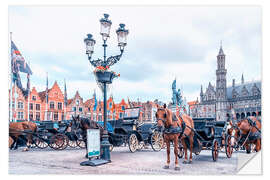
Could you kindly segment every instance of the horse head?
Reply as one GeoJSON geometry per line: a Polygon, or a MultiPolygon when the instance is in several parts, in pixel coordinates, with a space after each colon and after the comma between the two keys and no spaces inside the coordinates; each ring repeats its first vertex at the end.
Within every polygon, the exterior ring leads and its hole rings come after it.
{"type": "Polygon", "coordinates": [[[165,127],[170,127],[168,126],[172,125],[172,115],[171,111],[166,108],[166,104],[164,104],[163,107],[158,105],[158,108],[156,113],[157,125],[159,131],[163,131],[165,127]]]}

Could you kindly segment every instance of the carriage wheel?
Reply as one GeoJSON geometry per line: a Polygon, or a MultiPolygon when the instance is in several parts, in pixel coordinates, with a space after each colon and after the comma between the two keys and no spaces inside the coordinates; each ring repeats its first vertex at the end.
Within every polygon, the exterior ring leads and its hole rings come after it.
{"type": "Polygon", "coordinates": [[[60,134],[56,134],[54,135],[50,138],[50,142],[49,146],[54,149],[57,150],[63,150],[61,149],[66,148],[67,144],[67,141],[64,135],[60,134]]]}
{"type": "Polygon", "coordinates": [[[85,143],[82,139],[79,139],[76,141],[77,145],[78,146],[83,149],[86,148],[86,144],[85,143]]]}
{"type": "Polygon", "coordinates": [[[64,140],[63,145],[58,149],[62,150],[66,149],[68,145],[69,141],[68,137],[66,135],[62,134],[61,134],[63,137],[63,142],[64,140]]]}
{"type": "Polygon", "coordinates": [[[129,137],[128,143],[130,151],[134,153],[138,148],[138,140],[136,134],[131,134],[129,137]]]}
{"type": "Polygon", "coordinates": [[[218,158],[219,149],[218,145],[219,147],[218,142],[215,138],[213,141],[212,148],[212,155],[213,161],[216,161],[218,158]]]}
{"type": "Polygon", "coordinates": [[[47,139],[47,136],[44,136],[40,137],[42,138],[38,137],[34,140],[34,144],[37,145],[35,146],[41,149],[43,149],[47,148],[49,144],[45,141],[42,139],[41,138],[47,139]]]}
{"type": "Polygon", "coordinates": [[[68,140],[68,146],[70,147],[75,148],[79,145],[77,145],[77,141],[74,141],[68,140]]]}
{"type": "Polygon", "coordinates": [[[162,148],[164,144],[164,140],[162,134],[156,131],[151,135],[151,146],[154,151],[160,151],[162,148]]]}
{"type": "Polygon", "coordinates": [[[231,158],[233,152],[233,148],[231,144],[231,136],[228,135],[226,138],[225,145],[225,151],[228,158],[231,158]]]}

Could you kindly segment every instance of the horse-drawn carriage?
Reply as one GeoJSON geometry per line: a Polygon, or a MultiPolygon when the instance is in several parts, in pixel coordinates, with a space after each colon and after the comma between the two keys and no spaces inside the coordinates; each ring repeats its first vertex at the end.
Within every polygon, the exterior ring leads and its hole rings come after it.
{"type": "MultiPolygon", "coordinates": [[[[83,140],[82,140],[80,132],[76,132],[71,128],[72,124],[71,121],[53,122],[55,121],[29,121],[31,122],[25,121],[24,120],[16,123],[20,123],[27,124],[31,126],[35,126],[35,130],[26,128],[27,129],[15,128],[17,127],[10,128],[10,134],[12,137],[12,134],[16,135],[18,140],[16,140],[16,144],[22,145],[22,146],[26,144],[26,140],[30,142],[38,148],[43,149],[50,147],[56,150],[62,150],[66,148],[67,148],[67,146],[73,147],[77,147],[78,146],[82,148],[86,147],[85,146],[83,140]]],[[[15,149],[18,146],[16,145],[15,149]]]]}
{"type": "Polygon", "coordinates": [[[60,122],[46,121],[42,121],[38,126],[37,134],[36,132],[34,135],[34,142],[37,147],[43,149],[49,146],[50,147],[56,150],[62,150],[66,148],[68,147],[66,146],[72,147],[74,148],[78,146],[84,149],[85,145],[82,139],[80,132],[77,132],[72,129],[72,125],[71,121],[65,121],[60,122]]]}
{"type": "MultiPolygon", "coordinates": [[[[199,154],[201,150],[210,150],[212,151],[212,155],[213,161],[217,161],[219,152],[223,147],[228,147],[227,144],[228,141],[226,141],[227,135],[227,122],[225,121],[217,121],[213,118],[194,118],[194,129],[192,129],[194,132],[194,139],[193,152],[197,155],[199,154]]],[[[230,156],[228,151],[226,151],[227,157],[231,157],[231,153],[230,156]]]]}
{"type": "MultiPolygon", "coordinates": [[[[228,158],[230,158],[232,154],[231,148],[230,139],[227,133],[227,127],[228,123],[225,121],[217,121],[213,118],[193,118],[194,124],[194,129],[188,126],[184,127],[190,129],[194,132],[193,143],[193,147],[192,152],[197,155],[199,155],[202,149],[203,150],[211,150],[212,152],[212,156],[214,162],[218,159],[218,155],[220,150],[225,147],[225,151],[228,158]]],[[[183,146],[180,142],[179,145],[179,157],[182,157],[184,153],[183,150],[183,146]]],[[[185,143],[186,143],[189,148],[190,144],[188,138],[185,138],[185,143]]]]}
{"type": "Polygon", "coordinates": [[[128,144],[130,152],[134,152],[139,149],[142,149],[145,145],[150,144],[153,150],[156,151],[160,151],[163,146],[163,138],[161,134],[157,131],[155,131],[155,124],[151,123],[139,123],[140,108],[127,108],[125,111],[123,119],[117,120],[111,125],[115,128],[113,128],[113,132],[109,133],[109,141],[112,145],[113,146],[120,146],[124,144],[128,144]]]}

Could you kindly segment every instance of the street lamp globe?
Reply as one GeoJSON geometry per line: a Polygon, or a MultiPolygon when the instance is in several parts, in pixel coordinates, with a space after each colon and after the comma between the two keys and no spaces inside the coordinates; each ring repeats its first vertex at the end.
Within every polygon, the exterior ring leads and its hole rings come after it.
{"type": "Polygon", "coordinates": [[[86,47],[86,54],[91,57],[92,53],[93,55],[94,50],[94,46],[96,42],[92,37],[93,37],[92,34],[87,34],[87,38],[84,39],[84,40],[86,47]]]}
{"type": "Polygon", "coordinates": [[[110,14],[104,14],[104,18],[100,19],[101,28],[100,33],[101,34],[104,41],[106,41],[109,36],[110,32],[110,29],[112,24],[111,20],[108,19],[109,15],[110,14]]]}
{"type": "Polygon", "coordinates": [[[127,36],[129,32],[129,31],[125,29],[125,24],[119,24],[119,27],[116,31],[116,33],[118,37],[118,46],[119,46],[121,51],[123,51],[125,46],[127,45],[127,36]]]}

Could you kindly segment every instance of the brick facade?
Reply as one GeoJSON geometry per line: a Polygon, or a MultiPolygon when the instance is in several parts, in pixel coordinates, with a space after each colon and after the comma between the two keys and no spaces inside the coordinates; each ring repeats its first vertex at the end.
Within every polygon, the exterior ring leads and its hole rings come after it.
{"type": "MultiPolygon", "coordinates": [[[[35,121],[42,121],[47,120],[60,121],[64,119],[68,120],[73,118],[71,116],[78,115],[87,117],[95,121],[103,121],[103,101],[97,101],[97,105],[96,110],[94,110],[95,100],[94,96],[84,102],[78,91],[75,94],[73,98],[67,100],[67,108],[64,103],[65,95],[61,90],[56,80],[53,85],[48,91],[48,103],[46,103],[46,90],[38,92],[34,86],[30,92],[29,97],[24,95],[20,88],[16,88],[17,95],[16,102],[16,112],[13,106],[13,120],[28,120],[28,98],[29,100],[29,119],[35,121]],[[47,111],[47,118],[45,117],[47,111]]],[[[143,102],[130,102],[129,99],[127,103],[123,98],[119,103],[114,102],[113,98],[114,97],[110,96],[107,101],[107,120],[115,120],[123,118],[125,109],[128,108],[139,107],[141,108],[141,112],[139,116],[139,122],[155,122],[156,103],[151,101],[143,102]]],[[[12,91],[13,103],[14,101],[14,86],[12,91]]]]}

